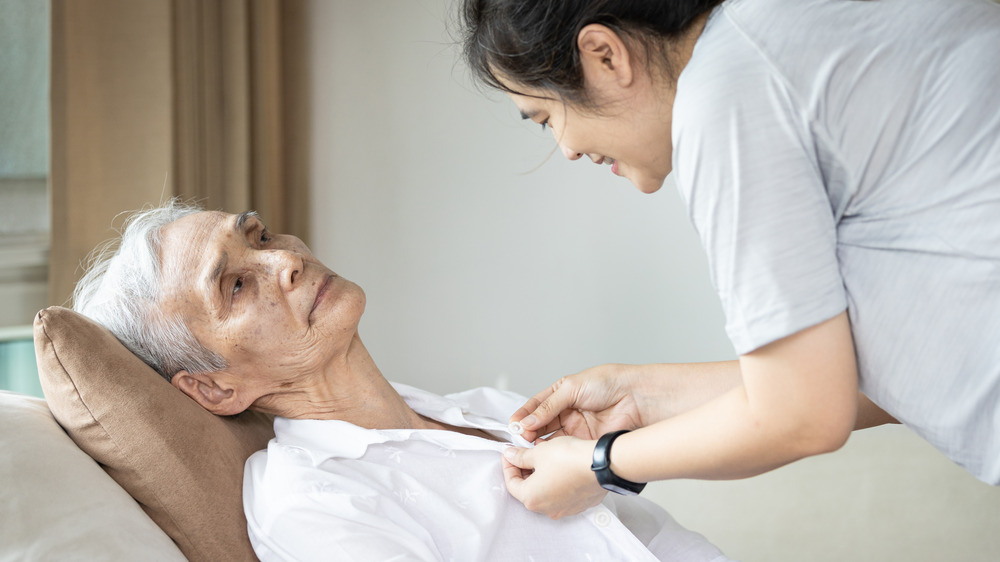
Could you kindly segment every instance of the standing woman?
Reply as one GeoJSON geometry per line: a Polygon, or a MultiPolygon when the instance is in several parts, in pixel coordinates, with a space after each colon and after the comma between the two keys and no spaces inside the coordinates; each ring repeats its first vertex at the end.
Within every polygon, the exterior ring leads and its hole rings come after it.
{"type": "Polygon", "coordinates": [[[572,160],[586,157],[631,181],[643,193],[657,192],[671,170],[705,249],[738,361],[693,365],[605,365],[565,378],[532,398],[514,416],[530,439],[554,433],[532,449],[511,449],[504,467],[509,491],[529,508],[558,518],[594,504],[609,490],[633,494],[647,481],[677,478],[726,479],[747,477],[842,446],[852,430],[899,419],[980,480],[1000,485],[1000,72],[1000,6],[984,0],[464,0],[462,19],[466,59],[480,82],[509,94],[525,118],[550,127],[564,154],[572,160]]]}

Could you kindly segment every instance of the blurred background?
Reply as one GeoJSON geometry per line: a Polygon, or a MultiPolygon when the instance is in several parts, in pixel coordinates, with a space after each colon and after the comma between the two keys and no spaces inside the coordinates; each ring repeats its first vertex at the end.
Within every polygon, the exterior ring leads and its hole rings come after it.
{"type": "MultiPolygon", "coordinates": [[[[360,334],[387,378],[443,393],[489,384],[530,396],[566,374],[604,363],[690,362],[734,359],[702,250],[670,179],[658,193],[645,196],[604,167],[564,160],[549,133],[522,119],[502,94],[481,92],[471,83],[456,46],[455,0],[0,0],[0,387],[35,393],[30,323],[38,308],[66,303],[87,252],[122,224],[118,213],[179,195],[231,213],[256,208],[273,230],[299,234],[330,268],[363,286],[369,299],[360,334]]],[[[978,482],[903,427],[883,427],[856,433],[844,449],[741,482],[658,482],[643,492],[687,526],[706,535],[732,557],[743,560],[997,560],[1000,554],[1000,490],[978,482]]]]}

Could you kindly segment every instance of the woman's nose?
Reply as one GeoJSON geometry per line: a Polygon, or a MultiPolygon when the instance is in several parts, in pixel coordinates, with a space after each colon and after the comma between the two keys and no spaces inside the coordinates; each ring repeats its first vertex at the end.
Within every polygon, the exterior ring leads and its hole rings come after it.
{"type": "Polygon", "coordinates": [[[566,158],[572,161],[582,158],[583,154],[575,151],[564,145],[560,144],[560,147],[563,153],[566,158]]]}

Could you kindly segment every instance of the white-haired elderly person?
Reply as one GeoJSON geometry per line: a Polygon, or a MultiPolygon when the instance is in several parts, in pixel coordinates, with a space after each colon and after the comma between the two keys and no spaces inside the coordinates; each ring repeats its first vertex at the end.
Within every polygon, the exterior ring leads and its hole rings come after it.
{"type": "Polygon", "coordinates": [[[297,237],[269,232],[255,212],[235,214],[207,211],[173,201],[135,214],[128,220],[117,248],[96,259],[76,288],[73,308],[106,326],[130,349],[175,386],[214,414],[229,415],[249,409],[275,414],[275,439],[246,462],[243,500],[251,541],[260,560],[721,560],[725,557],[701,536],[679,526],[663,509],[641,498],[610,494],[600,505],[557,521],[530,511],[506,492],[500,454],[507,445],[530,445],[509,430],[506,420],[525,400],[521,396],[486,388],[443,397],[385,379],[359,337],[358,325],[367,303],[363,289],[325,267],[297,237]]]}

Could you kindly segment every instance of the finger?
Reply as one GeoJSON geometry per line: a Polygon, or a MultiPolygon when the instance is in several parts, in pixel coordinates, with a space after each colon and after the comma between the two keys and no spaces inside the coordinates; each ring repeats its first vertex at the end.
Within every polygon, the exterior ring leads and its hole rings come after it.
{"type": "MultiPolygon", "coordinates": [[[[566,378],[563,378],[526,401],[524,405],[520,408],[509,419],[520,423],[522,430],[521,437],[530,442],[534,441],[540,436],[553,431],[534,427],[537,423],[537,418],[529,419],[530,428],[523,423],[524,418],[536,411],[540,404],[550,397],[566,378]]],[[[559,422],[549,422],[549,425],[558,428],[559,422]]]]}
{"type": "Polygon", "coordinates": [[[568,379],[564,378],[554,386],[553,392],[538,404],[536,408],[525,418],[520,421],[524,428],[537,433],[539,429],[543,430],[551,424],[558,421],[558,416],[566,409],[574,406],[576,399],[575,385],[567,383],[568,379]]]}
{"type": "MultiPolygon", "coordinates": [[[[545,436],[551,438],[554,434],[558,433],[562,435],[567,435],[562,420],[557,418],[557,419],[551,422],[544,427],[533,430],[532,432],[535,439],[545,436]]],[[[530,433],[526,431],[525,434],[530,433]]]]}
{"type": "Polygon", "coordinates": [[[536,438],[535,442],[536,444],[540,442],[548,441],[559,437],[570,436],[565,430],[565,429],[561,427],[551,432],[542,432],[540,437],[536,438]]]}
{"type": "Polygon", "coordinates": [[[530,449],[515,447],[509,447],[503,450],[503,456],[506,461],[519,468],[524,469],[533,469],[534,467],[532,459],[532,450],[530,449]]]}
{"type": "Polygon", "coordinates": [[[558,383],[548,387],[531,398],[510,417],[510,421],[516,421],[520,422],[523,418],[532,413],[548,396],[552,394],[558,383]]]}
{"type": "Polygon", "coordinates": [[[523,499],[526,477],[522,469],[509,462],[506,457],[502,457],[503,474],[506,487],[511,496],[523,503],[523,499]]]}
{"type": "Polygon", "coordinates": [[[541,427],[537,427],[533,429],[528,429],[522,421],[522,432],[521,437],[530,442],[533,442],[544,436],[550,436],[554,433],[562,430],[564,435],[569,434],[566,433],[561,415],[557,415],[555,419],[541,427]]]}
{"type": "Polygon", "coordinates": [[[505,481],[508,483],[513,480],[524,480],[527,476],[526,471],[525,471],[509,462],[505,457],[501,457],[503,473],[505,481]]]}

